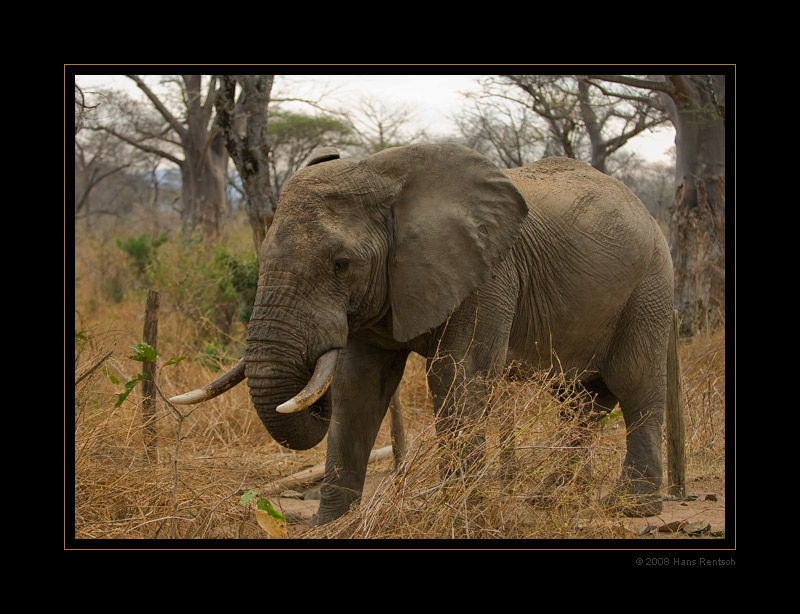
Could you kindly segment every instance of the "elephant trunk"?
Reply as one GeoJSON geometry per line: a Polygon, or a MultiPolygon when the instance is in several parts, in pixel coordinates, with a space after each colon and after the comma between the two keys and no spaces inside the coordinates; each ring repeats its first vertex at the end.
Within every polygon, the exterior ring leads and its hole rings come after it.
{"type": "Polygon", "coordinates": [[[331,394],[328,390],[333,378],[340,349],[346,346],[348,334],[346,300],[340,297],[324,301],[319,298],[330,296],[311,275],[287,271],[280,261],[270,261],[264,265],[252,315],[247,330],[245,357],[235,368],[211,384],[173,399],[175,403],[197,403],[217,395],[246,378],[253,403],[258,415],[273,438],[282,445],[291,449],[308,449],[318,444],[327,434],[332,412],[331,394]]]}
{"type": "Polygon", "coordinates": [[[246,359],[246,373],[252,401],[258,414],[271,436],[280,444],[291,449],[302,450],[311,448],[318,444],[327,434],[331,413],[330,395],[326,392],[328,380],[325,386],[315,388],[314,392],[319,394],[306,395],[312,375],[304,376],[301,372],[294,375],[283,374],[278,377],[271,373],[267,363],[246,359]],[[283,412],[278,410],[289,404],[298,405],[298,397],[305,397],[306,402],[290,413],[283,412]]]}
{"type": "MultiPolygon", "coordinates": [[[[327,390],[332,380],[340,348],[344,347],[346,340],[346,319],[344,333],[328,318],[322,317],[319,310],[315,313],[316,319],[303,316],[304,309],[295,303],[275,305],[274,301],[265,300],[258,306],[258,300],[248,327],[245,357],[245,373],[252,401],[259,416],[272,437],[283,446],[297,450],[308,449],[318,444],[327,434],[332,411],[331,394],[327,390]]],[[[265,288],[264,296],[268,298],[270,294],[265,288]]]]}

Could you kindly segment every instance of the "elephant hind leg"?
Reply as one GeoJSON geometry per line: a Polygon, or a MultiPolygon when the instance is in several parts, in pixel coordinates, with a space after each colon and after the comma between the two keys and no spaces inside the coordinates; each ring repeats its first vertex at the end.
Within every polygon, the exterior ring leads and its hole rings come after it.
{"type": "Polygon", "coordinates": [[[604,416],[612,411],[619,401],[616,395],[612,393],[601,376],[596,374],[586,379],[582,379],[570,385],[561,383],[555,392],[563,405],[561,416],[563,420],[568,421],[578,420],[579,424],[584,427],[589,427],[604,416]]]}
{"type": "Polygon", "coordinates": [[[662,463],[661,454],[662,432],[662,410],[659,403],[637,404],[631,401],[623,401],[621,405],[626,427],[626,453],[620,478],[613,492],[604,500],[607,505],[628,516],[651,516],[659,514],[662,509],[662,463]]]}
{"type": "Polygon", "coordinates": [[[626,428],[626,452],[620,479],[613,492],[605,501],[607,505],[628,516],[650,516],[660,514],[662,507],[662,429],[663,413],[666,400],[666,378],[659,373],[650,371],[646,376],[631,379],[630,374],[622,380],[609,379],[609,388],[617,391],[626,428]]]}
{"type": "Polygon", "coordinates": [[[604,381],[619,399],[626,427],[626,453],[620,482],[608,502],[630,516],[649,516],[659,514],[662,508],[662,428],[667,389],[666,366],[667,345],[672,313],[672,290],[661,275],[655,273],[643,280],[629,301],[602,372],[604,381]]]}

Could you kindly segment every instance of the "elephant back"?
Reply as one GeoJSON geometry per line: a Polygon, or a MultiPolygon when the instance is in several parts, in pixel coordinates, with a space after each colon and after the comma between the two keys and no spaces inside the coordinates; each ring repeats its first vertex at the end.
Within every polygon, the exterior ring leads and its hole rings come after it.
{"type": "Polygon", "coordinates": [[[563,225],[595,235],[600,233],[617,238],[629,246],[643,240],[652,246],[652,217],[644,205],[624,184],[584,163],[568,158],[556,157],[543,159],[521,167],[505,170],[506,173],[527,201],[531,215],[540,218],[545,224],[563,225]]]}

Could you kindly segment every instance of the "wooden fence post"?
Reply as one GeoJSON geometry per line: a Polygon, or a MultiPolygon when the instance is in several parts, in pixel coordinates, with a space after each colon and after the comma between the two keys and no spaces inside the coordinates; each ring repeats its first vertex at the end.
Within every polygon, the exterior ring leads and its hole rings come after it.
{"type": "Polygon", "coordinates": [[[678,310],[673,315],[668,348],[666,422],[667,456],[669,495],[681,499],[686,497],[685,420],[679,346],[678,310]]]}
{"type": "Polygon", "coordinates": [[[399,467],[407,451],[407,446],[405,432],[402,415],[403,407],[400,398],[399,387],[393,395],[390,404],[390,429],[395,470],[399,467]]]}
{"type": "MultiPolygon", "coordinates": [[[[145,445],[148,452],[155,450],[157,442],[156,437],[157,430],[156,419],[156,397],[155,382],[156,362],[145,362],[143,364],[143,374],[147,376],[142,385],[143,396],[142,413],[144,432],[145,445]]],[[[145,312],[145,317],[143,335],[143,342],[156,349],[158,332],[158,314],[160,303],[160,294],[152,289],[148,291],[145,312]]]]}

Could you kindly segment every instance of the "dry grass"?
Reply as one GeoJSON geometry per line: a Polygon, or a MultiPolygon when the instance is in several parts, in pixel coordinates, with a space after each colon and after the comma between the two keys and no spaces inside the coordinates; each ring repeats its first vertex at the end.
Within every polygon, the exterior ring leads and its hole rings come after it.
{"type": "Polygon", "coordinates": [[[725,332],[723,327],[712,332],[697,334],[681,346],[681,355],[685,405],[687,418],[687,453],[697,471],[696,475],[703,474],[709,477],[724,477],[725,441],[725,332]]]}
{"type": "MultiPolygon", "coordinates": [[[[402,387],[407,432],[412,440],[409,455],[398,472],[386,465],[369,470],[385,469],[386,477],[376,490],[346,516],[326,526],[310,529],[293,526],[290,535],[305,539],[332,538],[365,539],[613,539],[633,537],[597,500],[616,479],[624,453],[624,424],[616,413],[599,428],[587,431],[576,422],[562,422],[562,404],[550,393],[551,383],[537,379],[502,384],[500,406],[479,427],[486,431],[483,459],[461,472],[459,457],[436,437],[424,379],[424,361],[411,359],[402,387]],[[513,437],[509,442],[500,435],[512,426],[513,437]],[[580,450],[568,449],[580,439],[580,450]],[[513,463],[507,451],[514,447],[513,463]]],[[[158,444],[154,454],[145,447],[136,391],[118,408],[112,407],[119,389],[98,368],[77,386],[75,412],[75,538],[80,539],[264,539],[250,511],[239,503],[240,493],[324,460],[324,447],[302,453],[285,450],[271,440],[253,412],[244,386],[193,409],[181,408],[185,416],[180,422],[160,402],[158,444]]],[[[724,334],[699,337],[682,348],[687,402],[690,476],[722,477],[724,473],[724,334]]],[[[215,375],[188,362],[161,371],[165,396],[191,388],[215,375]]],[[[122,377],[135,375],[135,366],[123,358],[112,357],[105,363],[122,377]]],[[[107,344],[102,344],[80,364],[86,365],[105,355],[107,344]]],[[[388,427],[384,425],[376,446],[389,445],[388,427]]],[[[472,433],[462,433],[454,448],[469,444],[472,433]]]]}
{"type": "MultiPolygon", "coordinates": [[[[262,537],[260,529],[252,523],[249,510],[239,505],[239,496],[245,486],[254,487],[324,459],[324,452],[314,451],[304,454],[284,450],[271,440],[253,411],[245,387],[239,387],[226,395],[193,408],[180,408],[181,416],[170,413],[162,399],[159,405],[156,447],[146,447],[140,407],[141,398],[135,390],[118,409],[113,406],[121,386],[112,385],[100,371],[78,384],[76,392],[75,445],[75,538],[155,539],[160,538],[235,538],[262,537]]],[[[200,382],[180,373],[160,383],[166,396],[194,387],[200,382]]],[[[213,378],[214,373],[189,367],[199,377],[213,378]]]]}
{"type": "MultiPolygon", "coordinates": [[[[104,273],[86,269],[76,258],[76,329],[85,331],[88,340],[76,350],[74,465],[67,458],[67,475],[74,466],[74,538],[80,540],[107,539],[266,539],[249,509],[238,502],[242,492],[324,461],[325,446],[299,453],[281,448],[269,437],[253,410],[244,385],[177,416],[159,399],[156,447],[148,450],[144,441],[138,386],[119,408],[113,407],[122,386],[111,382],[108,372],[123,382],[136,376],[140,365],[127,359],[128,346],[139,341],[145,298],[133,294],[113,308],[98,299],[103,276],[113,274],[111,262],[104,273]]],[[[612,539],[633,537],[619,522],[598,505],[598,498],[617,478],[624,453],[623,418],[614,415],[599,428],[586,432],[576,423],[562,423],[563,408],[543,379],[504,383],[494,391],[499,406],[481,426],[487,432],[482,459],[462,471],[452,446],[442,446],[435,435],[422,358],[411,356],[401,388],[410,450],[403,467],[393,472],[389,462],[369,470],[387,473],[379,487],[342,519],[318,529],[290,526],[290,536],[302,539],[338,538],[359,539],[612,539]],[[514,432],[511,441],[503,438],[509,429],[514,432]],[[580,450],[567,449],[580,439],[580,450]]],[[[725,334],[721,330],[692,338],[681,346],[686,407],[689,478],[724,478],[725,440],[725,334]]],[[[219,374],[191,359],[159,370],[159,385],[165,397],[195,388],[219,374]]],[[[159,326],[159,352],[165,359],[185,352],[184,338],[193,333],[192,323],[182,314],[165,307],[159,326]]],[[[379,434],[376,448],[390,444],[387,423],[379,434]]],[[[470,434],[464,433],[454,447],[470,444],[470,434]]],[[[68,510],[66,539],[72,537],[68,510]]]]}
{"type": "MultiPolygon", "coordinates": [[[[596,495],[603,485],[613,484],[624,449],[619,443],[624,434],[620,419],[610,418],[601,429],[587,429],[579,420],[563,421],[564,404],[550,392],[560,383],[537,377],[521,382],[505,381],[495,388],[492,415],[462,430],[456,439],[437,437],[432,422],[426,422],[411,446],[411,451],[399,470],[389,472],[373,494],[356,509],[332,524],[309,531],[305,536],[316,538],[445,539],[505,539],[614,538],[627,536],[617,520],[598,505],[596,495]],[[473,449],[476,432],[485,433],[485,442],[477,455],[473,449]],[[464,467],[463,458],[480,459],[464,467]]],[[[408,377],[404,382],[404,395],[412,396],[420,381],[408,377]]]]}
{"type": "MultiPolygon", "coordinates": [[[[324,449],[299,454],[279,447],[269,436],[254,411],[244,385],[196,407],[182,407],[180,416],[172,412],[162,398],[158,400],[156,447],[146,447],[141,410],[141,386],[137,386],[119,408],[114,406],[125,382],[137,377],[141,364],[128,359],[130,345],[140,342],[145,298],[133,294],[119,305],[98,307],[90,290],[76,300],[76,328],[88,338],[76,349],[75,364],[74,466],[67,458],[67,477],[74,467],[74,535],[76,539],[259,538],[264,534],[252,521],[252,513],[238,502],[242,487],[254,487],[324,460],[324,449]]],[[[159,355],[158,386],[166,397],[190,390],[218,376],[219,372],[190,359],[164,368],[165,359],[181,355],[187,348],[181,339],[194,333],[190,321],[163,305],[159,326],[159,355]]],[[[67,431],[74,426],[64,423],[67,431]]]]}

